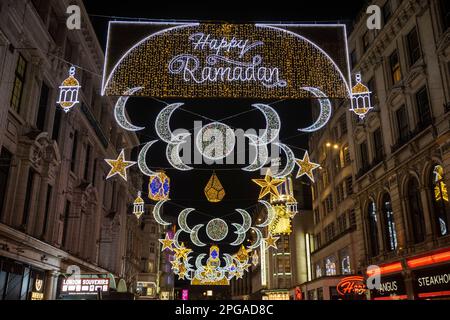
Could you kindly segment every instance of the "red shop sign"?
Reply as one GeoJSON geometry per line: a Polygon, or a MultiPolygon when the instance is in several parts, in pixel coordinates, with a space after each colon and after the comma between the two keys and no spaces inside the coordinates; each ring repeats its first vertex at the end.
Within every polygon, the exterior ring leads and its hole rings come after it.
{"type": "Polygon", "coordinates": [[[350,295],[361,295],[365,294],[367,288],[363,277],[361,276],[352,276],[344,278],[338,283],[337,287],[337,291],[341,296],[350,295]]]}

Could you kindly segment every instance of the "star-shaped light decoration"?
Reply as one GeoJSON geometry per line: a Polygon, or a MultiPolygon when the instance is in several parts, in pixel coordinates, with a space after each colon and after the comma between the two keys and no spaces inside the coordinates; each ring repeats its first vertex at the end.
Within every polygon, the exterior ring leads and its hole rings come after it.
{"type": "Polygon", "coordinates": [[[259,199],[261,199],[265,197],[265,196],[269,194],[274,196],[275,197],[279,197],[279,193],[277,187],[285,181],[281,179],[272,178],[272,173],[270,169],[268,169],[266,173],[266,175],[264,179],[252,179],[252,181],[262,188],[259,195],[259,199]]]}
{"type": "Polygon", "coordinates": [[[183,259],[187,260],[187,257],[192,250],[185,247],[183,242],[182,244],[181,242],[180,248],[176,248],[174,249],[175,253],[175,257],[178,259],[183,259]]]}
{"type": "Polygon", "coordinates": [[[182,265],[179,259],[175,258],[174,260],[170,261],[173,270],[179,270],[181,265],[182,265]]]}
{"type": "Polygon", "coordinates": [[[169,236],[166,232],[165,239],[159,239],[159,241],[162,245],[162,247],[161,251],[165,251],[167,248],[169,251],[173,251],[173,240],[169,238],[169,236]]]}
{"type": "Polygon", "coordinates": [[[125,159],[125,155],[124,150],[123,148],[116,160],[112,159],[105,159],[105,160],[111,168],[111,169],[106,179],[108,179],[118,174],[119,175],[126,181],[127,181],[127,174],[126,170],[136,164],[136,162],[130,161],[126,161],[125,159]]]}
{"type": "Polygon", "coordinates": [[[302,160],[298,159],[296,159],[296,163],[300,168],[298,172],[296,177],[297,179],[305,175],[307,175],[310,180],[314,183],[315,182],[313,174],[313,170],[314,170],[320,167],[320,165],[316,163],[311,162],[309,156],[308,151],[306,151],[302,160]]]}
{"type": "Polygon", "coordinates": [[[273,237],[271,233],[270,232],[268,238],[264,239],[266,244],[266,249],[269,249],[271,247],[278,250],[276,242],[279,240],[279,237],[273,237]]]}
{"type": "Polygon", "coordinates": [[[186,268],[182,263],[179,267],[178,279],[180,280],[184,280],[186,276],[187,272],[187,269],[186,268]]]}

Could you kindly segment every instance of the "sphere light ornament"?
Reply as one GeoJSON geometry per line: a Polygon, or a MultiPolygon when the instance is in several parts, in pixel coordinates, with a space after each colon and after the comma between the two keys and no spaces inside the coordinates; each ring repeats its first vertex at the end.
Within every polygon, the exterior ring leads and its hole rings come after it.
{"type": "Polygon", "coordinates": [[[72,66],[69,71],[69,77],[63,81],[60,87],[59,99],[57,103],[61,106],[66,113],[70,111],[75,105],[79,103],[78,97],[80,88],[81,88],[79,81],[74,77],[76,70],[74,66],[72,66]]]}
{"type": "Polygon", "coordinates": [[[209,238],[214,241],[221,241],[225,239],[228,234],[228,227],[227,223],[223,220],[219,218],[211,220],[207,225],[206,228],[206,232],[209,238]]]}
{"type": "Polygon", "coordinates": [[[164,172],[160,172],[155,175],[150,177],[149,182],[149,198],[154,201],[157,201],[166,200],[169,198],[170,188],[170,179],[164,172]]]}
{"type": "Polygon", "coordinates": [[[358,115],[361,120],[363,120],[369,111],[373,108],[371,104],[371,96],[372,92],[368,88],[368,87],[361,83],[361,75],[359,72],[356,76],[356,85],[352,89],[351,107],[350,111],[352,111],[357,115],[358,115]]]}
{"type": "Polygon", "coordinates": [[[235,145],[236,141],[236,137],[234,132],[229,126],[222,123],[217,122],[213,122],[201,128],[197,135],[196,140],[196,146],[199,152],[207,159],[214,161],[220,160],[225,158],[233,152],[235,145]]]}

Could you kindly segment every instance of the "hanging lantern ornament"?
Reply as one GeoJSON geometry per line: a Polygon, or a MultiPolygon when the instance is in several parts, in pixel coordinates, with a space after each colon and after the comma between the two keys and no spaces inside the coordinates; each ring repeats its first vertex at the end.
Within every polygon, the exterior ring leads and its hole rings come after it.
{"type": "Polygon", "coordinates": [[[212,203],[217,203],[221,201],[222,201],[225,196],[225,190],[215,172],[214,172],[204,190],[205,195],[208,201],[212,203]]]}
{"type": "Polygon", "coordinates": [[[373,108],[371,105],[371,96],[372,92],[368,89],[369,88],[362,83],[361,75],[359,72],[356,76],[356,85],[352,89],[352,95],[351,102],[352,108],[349,110],[352,111],[357,115],[358,115],[361,120],[365,118],[366,114],[373,108]]]}
{"type": "Polygon", "coordinates": [[[69,77],[63,81],[60,87],[59,101],[57,102],[63,109],[66,113],[70,111],[75,105],[79,103],[78,97],[79,95],[79,91],[81,87],[78,80],[74,77],[76,70],[74,66],[72,66],[69,71],[69,77]]]}
{"type": "Polygon", "coordinates": [[[138,221],[143,214],[144,214],[144,201],[141,196],[141,192],[139,190],[138,195],[139,196],[135,199],[133,209],[133,214],[137,217],[138,221]]]}
{"type": "Polygon", "coordinates": [[[170,187],[170,178],[163,172],[159,172],[155,175],[150,177],[149,184],[149,198],[154,201],[161,201],[169,199],[170,187]]]}

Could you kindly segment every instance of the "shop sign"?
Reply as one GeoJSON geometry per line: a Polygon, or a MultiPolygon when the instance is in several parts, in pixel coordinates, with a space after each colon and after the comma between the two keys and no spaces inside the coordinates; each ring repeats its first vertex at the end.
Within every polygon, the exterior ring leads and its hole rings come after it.
{"type": "Polygon", "coordinates": [[[62,283],[61,293],[69,295],[88,295],[97,294],[98,291],[105,292],[109,292],[109,284],[110,278],[82,278],[80,279],[64,279],[62,283]]]}
{"type": "Polygon", "coordinates": [[[385,276],[381,276],[380,288],[371,290],[371,297],[376,300],[383,299],[407,299],[406,289],[404,281],[402,274],[395,274],[393,275],[385,276]]]}
{"type": "Polygon", "coordinates": [[[346,277],[341,280],[338,284],[336,288],[339,295],[343,296],[364,295],[366,292],[367,287],[364,278],[361,276],[349,276],[351,277],[346,277]]]}
{"type": "Polygon", "coordinates": [[[44,298],[43,287],[44,289],[44,283],[43,279],[36,278],[34,282],[34,289],[31,293],[31,300],[43,300],[44,298]]]}
{"type": "Polygon", "coordinates": [[[439,267],[435,267],[417,270],[414,271],[414,285],[415,291],[419,297],[423,298],[435,296],[441,296],[445,295],[450,296],[450,265],[439,267]]]}

